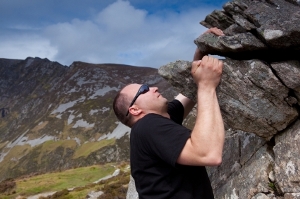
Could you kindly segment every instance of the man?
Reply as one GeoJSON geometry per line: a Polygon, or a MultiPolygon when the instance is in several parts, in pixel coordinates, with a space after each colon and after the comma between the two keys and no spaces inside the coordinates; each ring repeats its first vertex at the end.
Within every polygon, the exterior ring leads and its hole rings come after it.
{"type": "MultiPolygon", "coordinates": [[[[219,83],[222,71],[223,63],[218,59],[208,56],[203,56],[198,48],[195,53],[191,71],[194,81],[198,85],[197,94],[197,116],[195,125],[192,131],[186,128],[181,125],[183,120],[195,105],[195,103],[181,94],[178,95],[171,103],[158,92],[158,87],[148,87],[147,85],[133,84],[128,85],[119,92],[114,100],[113,107],[116,115],[121,122],[132,128],[130,142],[131,152],[130,150],[131,173],[135,181],[137,191],[140,199],[189,199],[202,198],[209,199],[214,198],[208,175],[204,166],[210,166],[219,165],[222,160],[222,153],[224,141],[224,126],[220,110],[216,93],[216,88],[219,83]]],[[[224,33],[216,28],[211,28],[206,33],[210,32],[220,36],[224,33]]]]}

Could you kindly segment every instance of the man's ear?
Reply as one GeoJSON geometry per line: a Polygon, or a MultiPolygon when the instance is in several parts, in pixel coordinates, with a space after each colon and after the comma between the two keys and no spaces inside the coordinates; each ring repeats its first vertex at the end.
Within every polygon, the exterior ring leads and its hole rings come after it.
{"type": "Polygon", "coordinates": [[[142,111],[138,106],[134,105],[130,107],[129,110],[130,114],[136,116],[142,113],[142,111]]]}

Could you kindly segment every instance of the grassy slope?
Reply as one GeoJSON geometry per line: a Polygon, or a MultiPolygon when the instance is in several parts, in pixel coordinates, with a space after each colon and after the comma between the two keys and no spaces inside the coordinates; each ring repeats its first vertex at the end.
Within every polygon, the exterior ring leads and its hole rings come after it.
{"type": "Polygon", "coordinates": [[[59,193],[56,198],[85,198],[87,194],[91,191],[102,191],[107,194],[122,194],[117,197],[125,198],[126,191],[124,191],[124,187],[129,183],[129,179],[130,173],[128,167],[128,163],[123,163],[119,164],[115,163],[108,164],[102,165],[97,165],[67,170],[62,172],[55,173],[51,173],[18,179],[15,180],[17,186],[5,193],[0,193],[0,198],[6,199],[10,199],[15,198],[18,196],[23,196],[25,199],[27,196],[34,195],[41,193],[56,191],[59,193]],[[104,181],[102,181],[96,184],[92,183],[104,177],[112,174],[116,169],[120,169],[121,173],[117,176],[104,181]],[[74,188],[74,190],[70,191],[65,190],[71,188],[74,188]],[[116,191],[120,189],[123,191],[116,191]]]}

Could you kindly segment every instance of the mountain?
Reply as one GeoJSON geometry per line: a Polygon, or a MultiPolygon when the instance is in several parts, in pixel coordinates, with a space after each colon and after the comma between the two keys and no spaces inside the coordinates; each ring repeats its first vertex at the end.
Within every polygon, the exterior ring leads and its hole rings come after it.
{"type": "Polygon", "coordinates": [[[38,174],[109,162],[129,161],[129,139],[130,129],[119,122],[112,111],[112,104],[115,94],[125,85],[135,82],[158,86],[162,94],[169,99],[173,98],[177,91],[158,74],[157,69],[152,68],[113,64],[94,64],[79,62],[75,62],[69,67],[44,59],[28,57],[24,60],[0,59],[0,109],[1,113],[0,124],[0,181],[9,178],[13,178],[33,173],[38,174]]]}

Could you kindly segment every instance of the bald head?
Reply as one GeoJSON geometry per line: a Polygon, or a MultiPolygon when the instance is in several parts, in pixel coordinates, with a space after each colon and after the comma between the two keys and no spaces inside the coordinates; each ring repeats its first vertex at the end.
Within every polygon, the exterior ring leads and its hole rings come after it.
{"type": "Polygon", "coordinates": [[[158,87],[148,87],[148,85],[134,84],[129,84],[119,91],[119,92],[115,98],[113,106],[115,114],[122,123],[130,127],[133,125],[134,121],[136,121],[144,116],[149,113],[154,113],[164,115],[167,111],[167,99],[162,96],[158,91],[158,87]],[[129,114],[126,116],[127,112],[129,114]]]}
{"type": "Polygon", "coordinates": [[[139,84],[130,84],[128,85],[127,85],[118,92],[115,98],[113,103],[113,107],[116,117],[125,125],[130,127],[132,126],[132,122],[131,121],[132,117],[130,114],[126,116],[129,106],[136,93],[141,85],[139,84]]]}

